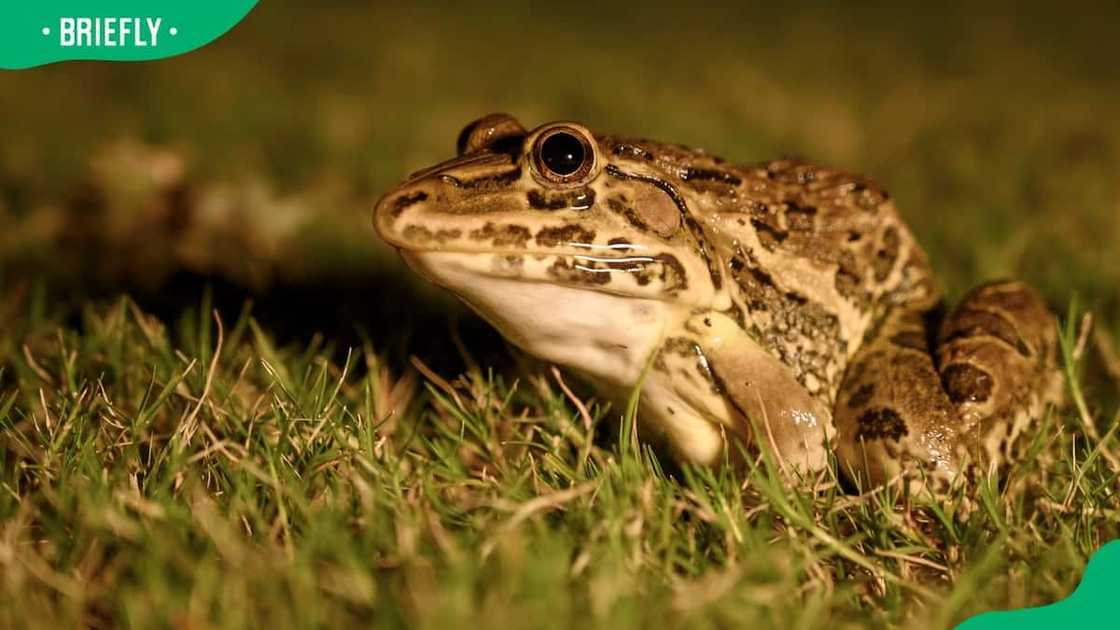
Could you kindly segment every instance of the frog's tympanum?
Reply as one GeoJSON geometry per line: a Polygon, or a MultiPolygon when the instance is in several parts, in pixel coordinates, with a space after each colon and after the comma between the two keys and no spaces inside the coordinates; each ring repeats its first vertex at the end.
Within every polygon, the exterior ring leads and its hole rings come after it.
{"type": "Polygon", "coordinates": [[[826,467],[832,450],[846,476],[865,486],[898,478],[948,481],[1007,462],[1018,434],[1062,391],[1056,369],[1056,321],[1036,292],[1020,282],[1004,281],[976,288],[948,316],[938,317],[941,294],[926,257],[885,192],[866,178],[801,161],[783,160],[742,167],[686,146],[597,134],[574,122],[556,122],[527,131],[511,116],[496,113],[466,126],[458,140],[458,157],[416,173],[382,198],[375,210],[375,228],[417,272],[455,293],[519,348],[582,375],[605,396],[623,401],[640,385],[639,434],[684,463],[716,464],[760,446],[769,448],[787,472],[810,473],[826,467]]]}

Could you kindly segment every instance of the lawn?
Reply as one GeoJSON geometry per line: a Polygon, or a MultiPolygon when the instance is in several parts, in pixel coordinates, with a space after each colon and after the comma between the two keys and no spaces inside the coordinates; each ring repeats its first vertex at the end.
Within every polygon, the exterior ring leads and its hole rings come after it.
{"type": "Polygon", "coordinates": [[[901,8],[633,6],[379,6],[266,2],[222,40],[181,58],[142,64],[70,63],[0,75],[0,627],[612,627],[946,627],[980,611],[1048,604],[1072,592],[1091,553],[1120,533],[1120,83],[1119,8],[901,8]],[[528,125],[569,117],[599,129],[700,146],[738,162],[795,154],[869,174],[890,190],[954,299],[981,280],[1014,275],[1035,283],[1060,314],[1069,406],[1052,412],[1022,442],[1025,461],[951,497],[844,493],[831,474],[791,488],[764,461],[740,471],[668,470],[629,438],[633,413],[588,396],[576,379],[520,355],[452,298],[415,278],[373,233],[369,216],[378,194],[410,172],[450,155],[462,124],[489,111],[511,111],[528,125]]]}

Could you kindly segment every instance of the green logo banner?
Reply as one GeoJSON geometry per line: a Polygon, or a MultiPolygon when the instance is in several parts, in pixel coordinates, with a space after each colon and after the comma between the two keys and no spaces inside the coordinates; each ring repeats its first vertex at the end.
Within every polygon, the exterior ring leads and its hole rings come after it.
{"type": "Polygon", "coordinates": [[[1120,540],[1114,540],[1097,551],[1090,560],[1079,585],[1069,597],[1052,605],[1018,610],[985,613],[969,619],[958,626],[956,630],[1052,630],[1056,628],[1072,630],[1084,628],[1120,628],[1120,540]]]}
{"type": "Polygon", "coordinates": [[[0,3],[0,69],[22,69],[65,60],[141,61],[165,58],[191,51],[215,40],[242,20],[258,0],[6,0],[0,3]]]}

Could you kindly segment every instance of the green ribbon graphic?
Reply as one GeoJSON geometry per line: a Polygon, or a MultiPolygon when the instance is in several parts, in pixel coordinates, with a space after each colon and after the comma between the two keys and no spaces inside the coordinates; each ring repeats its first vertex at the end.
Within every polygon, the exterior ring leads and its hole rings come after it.
{"type": "Polygon", "coordinates": [[[0,3],[0,69],[22,69],[65,60],[142,61],[165,58],[191,51],[215,40],[242,20],[258,0],[13,0],[0,3]]]}
{"type": "Polygon", "coordinates": [[[956,630],[1007,630],[1058,629],[1120,628],[1120,540],[1114,540],[1101,548],[1091,557],[1080,584],[1068,598],[1052,605],[1011,611],[989,612],[970,618],[958,626],[956,630]]]}

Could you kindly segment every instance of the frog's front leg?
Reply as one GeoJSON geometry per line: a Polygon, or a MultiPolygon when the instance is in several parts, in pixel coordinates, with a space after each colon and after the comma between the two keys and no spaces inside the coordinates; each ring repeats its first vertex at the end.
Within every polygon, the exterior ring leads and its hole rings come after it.
{"type": "MultiPolygon", "coordinates": [[[[705,457],[689,456],[678,448],[685,444],[707,444],[707,458],[711,464],[711,439],[700,440],[700,430],[684,431],[686,427],[696,426],[694,415],[697,411],[714,422],[707,425],[719,430],[717,434],[749,444],[763,445],[777,454],[782,469],[792,476],[822,470],[828,463],[828,442],[832,439],[833,429],[829,410],[800,385],[789,369],[742,330],[733,319],[719,312],[706,312],[692,316],[684,326],[684,336],[667,338],[653,366],[672,376],[668,379],[658,379],[660,390],[671,389],[675,398],[686,403],[688,414],[680,415],[681,405],[675,409],[676,416],[666,418],[670,440],[687,461],[703,461],[705,457]],[[673,431],[682,432],[677,436],[672,436],[673,431]]],[[[731,445],[732,456],[737,453],[736,446],[731,445]]]]}
{"type": "Polygon", "coordinates": [[[1040,415],[1043,405],[1060,399],[1060,378],[1055,367],[1056,321],[1036,292],[1020,282],[1000,282],[982,286],[970,293],[946,319],[931,351],[929,335],[920,310],[895,309],[852,359],[840,390],[835,411],[837,427],[837,452],[843,472],[866,486],[881,484],[905,472],[916,473],[911,480],[935,480],[935,487],[954,480],[971,465],[985,471],[1009,459],[1012,444],[1029,420],[1040,415]]]}

